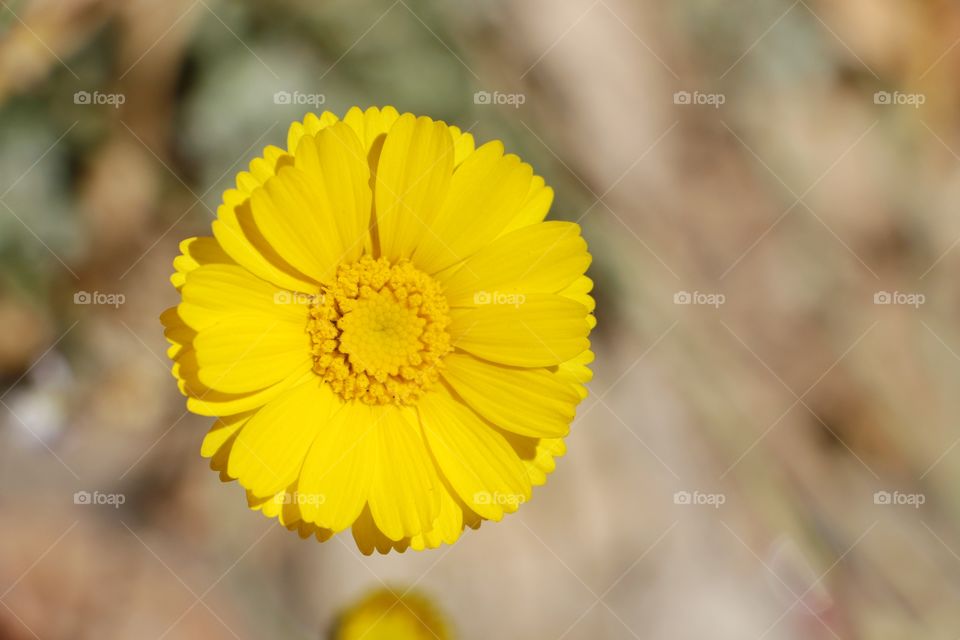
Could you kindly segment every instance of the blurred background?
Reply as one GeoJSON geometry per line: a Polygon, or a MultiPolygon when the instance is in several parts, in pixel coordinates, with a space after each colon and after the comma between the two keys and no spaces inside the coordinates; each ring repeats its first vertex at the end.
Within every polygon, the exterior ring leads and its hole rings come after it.
{"type": "Polygon", "coordinates": [[[745,0],[605,0],[445,2],[418,0],[0,0],[0,638],[324,638],[346,607],[385,585],[399,595],[412,588],[442,611],[455,637],[473,639],[956,639],[960,633],[960,345],[960,215],[960,6],[946,0],[745,0]],[[246,507],[240,487],[221,485],[198,452],[210,420],[188,415],[169,372],[158,314],[178,299],[167,280],[180,239],[206,234],[223,190],[266,144],[284,145],[288,123],[315,109],[342,113],[352,105],[394,105],[455,123],[484,141],[498,137],[545,176],[558,192],[552,216],[580,222],[591,245],[598,311],[595,377],[554,476],[521,511],[437,551],[363,558],[347,534],[324,544],[304,542],[246,507]]]}

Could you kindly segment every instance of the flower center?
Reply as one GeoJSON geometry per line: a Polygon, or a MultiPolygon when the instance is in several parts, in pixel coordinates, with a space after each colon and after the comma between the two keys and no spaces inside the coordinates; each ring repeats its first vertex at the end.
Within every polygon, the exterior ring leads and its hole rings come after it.
{"type": "Polygon", "coordinates": [[[310,309],[307,330],[310,335],[314,360],[313,370],[345,400],[360,400],[369,404],[411,404],[438,379],[443,357],[452,350],[447,328],[450,323],[449,308],[438,283],[403,260],[393,265],[385,258],[375,259],[366,255],[356,262],[339,265],[333,286],[324,286],[310,309]]]}

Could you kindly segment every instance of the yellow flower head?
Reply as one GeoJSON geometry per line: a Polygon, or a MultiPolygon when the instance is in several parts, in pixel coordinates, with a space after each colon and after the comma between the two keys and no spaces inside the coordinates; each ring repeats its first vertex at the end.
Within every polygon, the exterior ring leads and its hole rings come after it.
{"type": "Polygon", "coordinates": [[[448,124],[386,108],[351,109],[342,120],[329,112],[292,123],[285,150],[272,146],[237,176],[237,188],[226,191],[210,236],[184,240],[172,279],[183,301],[163,314],[175,376],[192,412],[218,418],[201,448],[224,481],[237,480],[246,489],[249,505],[301,534],[324,540],[349,527],[362,552],[433,548],[457,540],[464,528],[514,512],[550,474],[591,374],[588,334],[594,323],[590,280],[583,275],[591,260],[577,224],[544,220],[554,195],[541,178],[497,140],[476,148],[472,136],[448,124]]]}
{"type": "Polygon", "coordinates": [[[428,599],[415,593],[406,593],[400,596],[387,589],[381,589],[371,593],[345,611],[336,625],[332,636],[332,640],[450,640],[452,636],[444,618],[428,599]]]}

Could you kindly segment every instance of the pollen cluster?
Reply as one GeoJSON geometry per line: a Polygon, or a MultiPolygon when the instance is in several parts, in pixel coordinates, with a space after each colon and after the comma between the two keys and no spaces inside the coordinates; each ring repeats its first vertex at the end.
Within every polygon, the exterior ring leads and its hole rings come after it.
{"type": "Polygon", "coordinates": [[[333,286],[325,286],[310,308],[307,330],[310,335],[314,360],[313,370],[345,400],[360,400],[372,405],[394,403],[403,405],[412,403],[437,380],[444,356],[452,350],[447,328],[450,323],[448,304],[437,282],[404,260],[393,264],[385,258],[376,259],[366,255],[356,262],[339,265],[333,286]]]}

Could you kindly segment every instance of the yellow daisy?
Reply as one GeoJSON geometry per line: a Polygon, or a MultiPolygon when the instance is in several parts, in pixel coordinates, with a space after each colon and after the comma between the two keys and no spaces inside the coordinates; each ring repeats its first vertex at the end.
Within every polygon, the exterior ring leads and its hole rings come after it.
{"type": "Polygon", "coordinates": [[[174,374],[192,412],[217,418],[201,449],[224,481],[236,480],[246,489],[249,505],[302,535],[324,540],[350,527],[362,552],[433,548],[456,541],[464,528],[514,512],[553,469],[590,376],[589,332],[595,323],[587,269],[591,259],[576,223],[544,220],[554,195],[541,178],[497,140],[475,148],[473,137],[454,126],[388,108],[351,109],[342,120],[328,111],[291,124],[285,150],[270,145],[225,193],[209,236],[182,241],[172,280],[183,298],[163,315],[174,374]]]}
{"type": "Polygon", "coordinates": [[[406,593],[399,595],[388,589],[379,589],[371,593],[345,611],[338,620],[331,635],[332,640],[449,640],[453,637],[443,616],[430,600],[423,596],[415,593],[406,593]]]}

